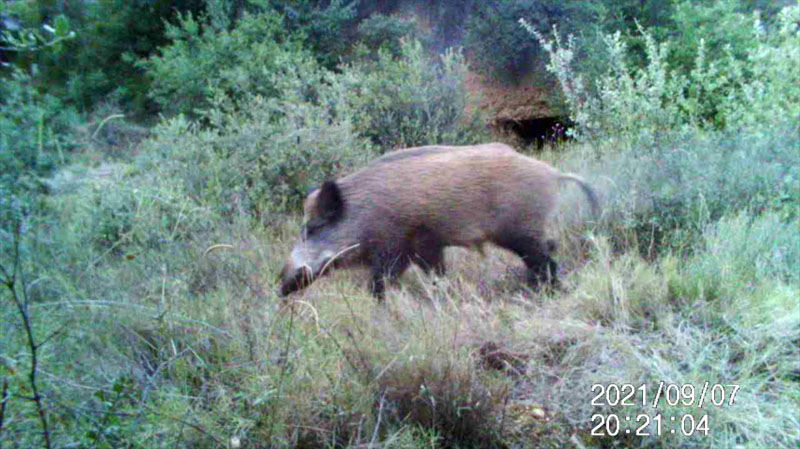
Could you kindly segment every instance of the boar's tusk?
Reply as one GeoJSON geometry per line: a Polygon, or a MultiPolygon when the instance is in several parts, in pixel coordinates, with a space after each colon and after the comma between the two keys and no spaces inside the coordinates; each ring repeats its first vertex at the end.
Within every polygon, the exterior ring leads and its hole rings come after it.
{"type": "Polygon", "coordinates": [[[206,249],[203,255],[204,257],[215,250],[224,248],[227,249],[231,249],[235,248],[232,245],[228,244],[215,244],[206,249]]]}
{"type": "Polygon", "coordinates": [[[321,276],[331,263],[332,263],[339,257],[352,249],[356,248],[361,245],[358,243],[353,245],[352,245],[340,251],[328,260],[322,268],[319,273],[321,276]]]}

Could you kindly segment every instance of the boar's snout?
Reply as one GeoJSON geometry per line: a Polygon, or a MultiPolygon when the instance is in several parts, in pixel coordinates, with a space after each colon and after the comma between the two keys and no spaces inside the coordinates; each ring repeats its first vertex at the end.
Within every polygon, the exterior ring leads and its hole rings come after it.
{"type": "Polygon", "coordinates": [[[280,277],[281,284],[280,287],[280,296],[284,297],[296,291],[304,288],[311,284],[313,280],[313,275],[308,266],[302,266],[298,268],[293,268],[288,265],[283,268],[280,277]]]}

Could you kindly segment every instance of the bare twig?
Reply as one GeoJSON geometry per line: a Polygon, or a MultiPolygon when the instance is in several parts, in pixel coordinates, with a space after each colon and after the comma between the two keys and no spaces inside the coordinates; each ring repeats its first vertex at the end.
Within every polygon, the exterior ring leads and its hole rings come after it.
{"type": "Polygon", "coordinates": [[[152,413],[190,427],[201,433],[212,440],[219,445],[224,445],[224,442],[209,432],[199,424],[195,424],[186,420],[167,415],[157,410],[150,407],[143,403],[143,407],[152,413]]]}
{"type": "Polygon", "coordinates": [[[374,430],[372,438],[368,447],[373,448],[377,440],[379,432],[384,404],[385,393],[383,393],[380,398],[379,403],[379,408],[376,426],[374,430]]]}
{"type": "Polygon", "coordinates": [[[507,408],[510,397],[510,395],[506,388],[503,404],[501,419],[499,432],[499,436],[502,440],[504,429],[504,428],[506,417],[507,408]]]}
{"type": "MultiPolygon", "coordinates": [[[[46,448],[51,449],[50,430],[40,391],[37,383],[38,353],[40,345],[36,343],[31,318],[29,312],[29,303],[22,273],[20,258],[21,220],[17,220],[15,224],[14,245],[14,266],[10,273],[3,267],[4,278],[1,282],[8,288],[12,300],[15,304],[26,333],[28,346],[31,358],[30,370],[28,375],[28,379],[33,396],[29,399],[35,402],[42,428],[42,432],[46,448]],[[17,282],[22,283],[21,298],[17,291],[17,282]]],[[[7,403],[4,397],[3,407],[7,403]]]]}
{"type": "Polygon", "coordinates": [[[67,328],[67,327],[73,323],[74,320],[68,319],[56,330],[51,333],[39,342],[37,346],[42,347],[55,337],[63,333],[67,328]]]}
{"type": "Polygon", "coordinates": [[[4,378],[3,381],[2,395],[0,405],[0,438],[2,435],[3,428],[4,422],[5,412],[8,399],[8,380],[4,378]]]}
{"type": "MultiPolygon", "coordinates": [[[[160,374],[162,370],[192,351],[191,348],[186,348],[171,358],[159,364],[152,374],[147,379],[147,383],[143,391],[139,400],[141,407],[150,410],[146,403],[151,389],[155,384],[155,380],[160,374]]],[[[136,429],[144,416],[143,412],[135,418],[131,426],[131,429],[136,429]]],[[[183,424],[189,425],[183,421],[177,420],[183,424]]]]}
{"type": "MultiPolygon", "coordinates": [[[[279,403],[282,397],[284,380],[288,364],[289,353],[293,333],[295,313],[293,304],[289,304],[290,313],[289,326],[285,345],[281,359],[281,370],[279,378],[277,393],[277,399],[279,403]]],[[[271,421],[269,432],[269,437],[271,440],[274,427],[274,421],[271,421]]]]}

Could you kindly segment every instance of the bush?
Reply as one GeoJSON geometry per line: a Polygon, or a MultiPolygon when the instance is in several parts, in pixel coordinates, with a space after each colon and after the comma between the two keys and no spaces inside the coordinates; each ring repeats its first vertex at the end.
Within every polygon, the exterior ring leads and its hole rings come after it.
{"type": "Polygon", "coordinates": [[[352,0],[333,0],[329,1],[313,0],[273,0],[268,3],[284,15],[286,28],[293,33],[298,33],[307,37],[307,44],[320,64],[329,69],[333,69],[339,64],[340,60],[349,50],[350,45],[356,37],[356,7],[359,2],[352,0]]]}
{"type": "Polygon", "coordinates": [[[399,148],[431,144],[461,144],[474,143],[487,137],[487,131],[477,114],[468,112],[468,95],[463,85],[465,70],[463,55],[457,50],[449,50],[436,61],[426,55],[420,42],[413,40],[402,43],[400,57],[394,58],[388,49],[379,49],[377,60],[362,59],[342,68],[343,73],[339,81],[350,93],[347,100],[351,103],[354,127],[359,134],[369,139],[384,152],[399,148]]]}
{"type": "Polygon", "coordinates": [[[345,85],[331,81],[334,75],[316,67],[313,61],[292,59],[294,66],[285,61],[284,70],[269,80],[280,92],[280,98],[253,97],[241,103],[241,110],[212,109],[205,114],[210,126],[205,128],[180,116],[165,122],[155,129],[153,138],[145,144],[150,158],[142,160],[142,170],[151,170],[157,167],[166,175],[181,180],[187,192],[191,192],[204,204],[210,205],[226,216],[248,215],[271,221],[269,212],[295,209],[309,190],[320,182],[366,162],[371,154],[370,146],[356,134],[348,112],[345,85]]]}
{"type": "Polygon", "coordinates": [[[616,140],[586,143],[581,150],[556,163],[563,170],[585,173],[602,192],[604,213],[600,225],[614,236],[614,242],[623,246],[630,244],[636,246],[648,257],[668,248],[682,252],[695,251],[701,242],[705,227],[727,215],[743,211],[756,215],[766,212],[776,213],[786,221],[796,218],[800,197],[798,138],[792,125],[788,124],[768,136],[737,131],[706,133],[696,130],[664,137],[659,146],[649,149],[620,151],[616,140]]]}
{"type": "MultiPolygon", "coordinates": [[[[746,56],[738,59],[733,51],[726,51],[730,66],[728,82],[733,86],[721,102],[721,115],[729,126],[760,132],[770,133],[780,129],[783,123],[796,125],[795,130],[800,129],[796,119],[800,113],[800,35],[797,31],[797,23],[800,19],[800,5],[794,5],[782,9],[777,15],[775,25],[766,29],[756,15],[750,22],[752,26],[750,32],[755,43],[745,49],[746,56]]],[[[709,66],[709,72],[713,71],[713,66],[709,66]]]]}
{"type": "Polygon", "coordinates": [[[170,2],[133,1],[125,0],[78,0],[67,2],[38,1],[34,2],[10,2],[9,11],[20,18],[22,25],[35,29],[40,28],[53,17],[62,14],[69,20],[71,28],[75,30],[75,38],[63,44],[63,51],[57,52],[49,51],[18,55],[12,60],[16,65],[26,70],[35,65],[41,71],[42,81],[39,87],[49,94],[56,96],[69,105],[83,111],[91,110],[95,104],[110,94],[116,95],[127,109],[133,108],[138,112],[145,112],[146,106],[147,81],[143,72],[135,67],[135,61],[152,53],[157,47],[166,43],[164,35],[164,22],[172,19],[176,12],[198,12],[203,8],[204,0],[181,0],[170,2]]]}
{"type": "Polygon", "coordinates": [[[683,73],[689,73],[694,67],[696,56],[701,45],[704,47],[709,62],[725,65],[728,51],[739,59],[743,58],[748,50],[754,43],[751,20],[741,11],[742,1],[718,0],[706,3],[683,0],[675,4],[670,36],[669,64],[683,73]]]}
{"type": "Polygon", "coordinates": [[[777,26],[766,33],[756,15],[749,23],[751,27],[749,38],[738,38],[736,51],[725,46],[723,63],[717,63],[715,58],[708,58],[706,44],[700,38],[692,70],[683,73],[670,65],[669,52],[670,42],[658,42],[651,32],[640,28],[647,62],[644,67],[635,67],[628,61],[629,49],[619,32],[603,36],[609,59],[607,71],[596,82],[596,90],[586,85],[586,78],[573,67],[580,49],[577,42],[571,35],[565,43],[557,36],[552,40],[547,39],[526,21],[521,22],[536,38],[551,58],[547,68],[559,81],[571,111],[571,118],[578,126],[570,132],[575,136],[610,138],[624,144],[646,147],[651,146],[663,136],[687,127],[746,127],[752,131],[777,125],[798,114],[797,106],[800,93],[797,60],[798,37],[795,22],[800,16],[800,7],[785,7],[779,14],[777,26]]]}
{"type": "Polygon", "coordinates": [[[10,79],[5,80],[0,85],[0,189],[13,192],[24,190],[38,190],[45,187],[40,180],[50,174],[54,168],[67,162],[74,143],[71,135],[73,128],[77,122],[77,114],[58,99],[48,94],[40,94],[34,85],[33,79],[19,71],[14,71],[10,79]]]}
{"type": "MultiPolygon", "coordinates": [[[[271,23],[258,25],[257,17],[243,19],[229,35],[204,28],[199,46],[189,46],[186,39],[179,40],[161,56],[150,60],[153,69],[163,70],[163,82],[155,81],[153,95],[175,104],[177,109],[203,104],[206,110],[195,110],[203,120],[197,122],[178,117],[161,125],[148,145],[157,161],[186,183],[188,191],[197,192],[204,204],[212,204],[230,214],[239,213],[254,214],[266,220],[268,210],[288,210],[296,207],[309,189],[324,179],[347,172],[367,161],[372,153],[370,142],[387,151],[393,148],[438,143],[454,144],[475,142],[485,136],[485,130],[477,115],[467,115],[467,95],[463,87],[464,58],[458,52],[450,51],[437,62],[427,57],[418,41],[403,43],[400,57],[393,58],[389,50],[380,49],[376,61],[366,57],[342,68],[339,74],[320,68],[304,50],[275,50],[267,60],[269,68],[258,63],[239,77],[228,77],[224,72],[204,88],[199,84],[219,59],[200,69],[183,51],[191,47],[222,54],[230,36],[238,36],[252,26],[262,30],[279,25],[270,14],[271,23]],[[172,65],[193,70],[193,75],[177,77],[172,65]],[[173,86],[177,91],[168,95],[168,86],[173,86]],[[201,170],[200,166],[211,166],[212,170],[201,170]],[[234,78],[240,82],[233,84],[226,82],[234,78]]],[[[190,16],[183,21],[183,29],[192,31],[197,24],[190,16]]],[[[260,60],[253,54],[245,52],[246,57],[260,60]]]]}
{"type": "Polygon", "coordinates": [[[755,218],[744,212],[731,216],[725,217],[718,222],[706,226],[703,230],[702,246],[705,246],[704,250],[685,265],[688,277],[674,284],[672,289],[683,296],[701,297],[721,302],[720,306],[724,308],[736,297],[736,292],[774,280],[789,285],[797,285],[800,277],[800,237],[796,231],[798,223],[796,218],[785,223],[779,215],[773,212],[767,212],[755,218]]]}
{"type": "Polygon", "coordinates": [[[668,43],[658,43],[647,30],[640,30],[647,47],[648,65],[643,68],[631,67],[626,56],[628,51],[619,33],[605,37],[610,56],[608,72],[597,81],[597,92],[592,92],[584,84],[585,78],[571,68],[577,46],[574,39],[548,41],[532,29],[551,56],[549,68],[559,79],[577,126],[569,132],[585,141],[593,156],[584,152],[580,170],[612,179],[608,186],[607,223],[613,230],[634,233],[621,238],[631,239],[650,255],[662,244],[676,249],[690,250],[700,237],[705,226],[725,215],[746,209],[756,213],[766,210],[776,211],[787,220],[795,215],[800,199],[797,166],[800,161],[797,123],[790,118],[797,116],[796,101],[800,83],[795,61],[798,44],[792,22],[800,13],[799,7],[789,7],[780,12],[779,26],[766,35],[756,35],[755,45],[747,49],[745,60],[730,59],[730,66],[740,68],[724,75],[704,63],[702,46],[697,58],[697,68],[687,75],[670,71],[667,63],[668,43]],[[715,103],[728,125],[721,131],[702,117],[704,107],[715,103]],[[714,99],[715,87],[723,76],[728,87],[724,100],[714,99]]]}
{"type": "Polygon", "coordinates": [[[362,43],[372,50],[377,50],[381,48],[386,48],[394,58],[401,55],[402,49],[402,39],[410,40],[416,37],[417,26],[416,21],[412,18],[404,18],[397,16],[386,16],[382,14],[372,14],[370,17],[362,21],[358,27],[358,32],[362,43]]]}
{"type": "Polygon", "coordinates": [[[169,45],[160,48],[159,53],[139,62],[138,66],[146,70],[152,84],[149,95],[167,114],[186,113],[197,118],[203,110],[210,108],[212,98],[220,92],[234,104],[253,95],[259,95],[270,99],[279,95],[273,76],[281,69],[280,64],[295,59],[306,59],[309,55],[303,50],[299,40],[284,30],[282,17],[271,10],[255,14],[246,14],[231,31],[217,29],[196,20],[192,14],[179,15],[177,25],[167,25],[166,36],[172,41],[169,45]]]}
{"type": "Polygon", "coordinates": [[[576,31],[588,27],[590,23],[599,21],[599,15],[603,10],[599,2],[576,0],[558,3],[544,2],[533,0],[502,0],[490,2],[476,2],[473,10],[467,21],[464,45],[470,57],[470,61],[478,70],[504,82],[511,82],[522,79],[532,70],[538,69],[544,75],[541,48],[516,24],[521,17],[536,27],[549,29],[553,24],[558,24],[561,30],[576,31]]]}

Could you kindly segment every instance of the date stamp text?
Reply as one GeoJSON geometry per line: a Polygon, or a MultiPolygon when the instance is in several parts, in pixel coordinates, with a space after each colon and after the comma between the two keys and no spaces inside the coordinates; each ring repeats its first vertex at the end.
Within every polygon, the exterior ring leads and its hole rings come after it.
{"type": "Polygon", "coordinates": [[[592,397],[590,405],[608,410],[612,409],[615,413],[597,413],[591,416],[592,427],[591,434],[595,436],[614,436],[622,434],[641,436],[659,436],[665,434],[674,434],[686,436],[699,435],[707,436],[709,432],[709,415],[702,410],[708,407],[727,407],[735,405],[740,386],[735,384],[723,384],[706,381],[702,385],[686,384],[681,385],[662,381],[658,385],[608,384],[593,384],[591,388],[592,397]],[[635,407],[631,414],[624,414],[624,407],[635,407]],[[653,413],[642,413],[642,407],[653,410],[653,413]]]}

